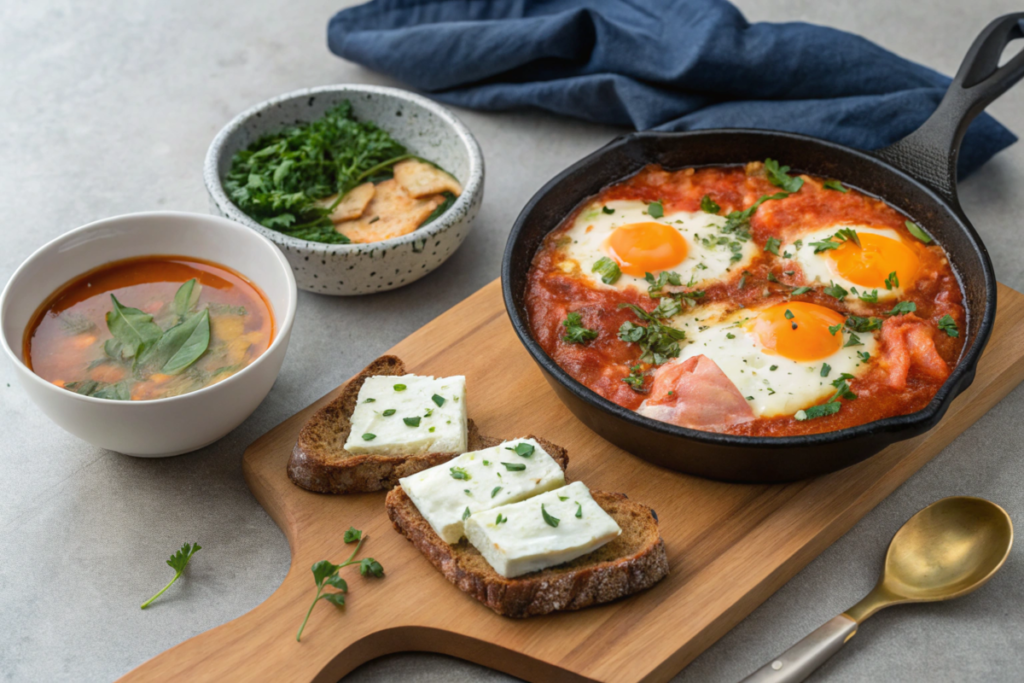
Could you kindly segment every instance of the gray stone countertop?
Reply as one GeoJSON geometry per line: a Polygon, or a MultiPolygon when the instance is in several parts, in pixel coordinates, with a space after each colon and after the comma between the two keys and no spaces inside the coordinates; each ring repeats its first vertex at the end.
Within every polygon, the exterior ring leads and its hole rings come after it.
{"type": "MultiPolygon", "coordinates": [[[[248,611],[269,596],[286,574],[290,556],[284,537],[246,489],[240,467],[242,451],[253,440],[363,367],[368,361],[497,276],[506,235],[520,208],[549,177],[622,131],[538,113],[487,114],[457,111],[482,144],[487,164],[486,198],[475,230],[448,263],[412,286],[368,298],[331,298],[302,293],[289,352],[276,386],[256,412],[232,434],[202,451],[175,458],[148,461],[99,450],[59,430],[27,401],[8,362],[0,363],[0,558],[0,679],[7,681],[109,681],[179,642],[248,611]],[[186,539],[203,543],[188,576],[145,613],[137,606],[170,578],[164,559],[186,539]]],[[[41,244],[74,227],[115,214],[158,209],[207,211],[201,169],[206,147],[220,127],[237,112],[269,97],[298,88],[340,82],[395,83],[330,55],[325,46],[325,23],[342,3],[336,0],[222,2],[138,0],[14,0],[0,4],[0,140],[0,236],[0,283],[41,244]]],[[[1017,389],[681,674],[676,681],[736,681],[857,600],[872,587],[890,537],[911,514],[938,498],[959,493],[990,498],[1024,521],[1023,389],[1017,389]]],[[[875,616],[843,651],[813,676],[816,681],[1007,681],[1024,671],[1024,569],[1017,551],[996,578],[979,592],[951,603],[895,608],[875,616]]],[[[854,4],[808,0],[740,0],[750,20],[806,20],[857,32],[906,57],[953,74],[973,37],[995,16],[1020,8],[1011,0],[865,0],[854,4]]],[[[960,186],[965,210],[989,245],[1000,281],[1024,290],[1024,144],[1016,144],[960,186]]],[[[511,681],[506,675],[448,657],[411,653],[388,656],[364,665],[348,677],[353,681],[511,681]]],[[[989,108],[1017,134],[1024,134],[1024,84],[989,108]]]]}

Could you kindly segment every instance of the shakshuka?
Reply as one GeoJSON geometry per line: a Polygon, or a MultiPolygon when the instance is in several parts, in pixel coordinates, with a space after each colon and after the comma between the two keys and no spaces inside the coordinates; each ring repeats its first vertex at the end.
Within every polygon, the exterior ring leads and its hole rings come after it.
{"type": "Polygon", "coordinates": [[[832,431],[923,409],[948,377],[963,349],[966,312],[959,283],[945,254],[924,229],[882,201],[848,187],[838,180],[789,173],[789,168],[769,159],[740,166],[696,168],[668,171],[653,165],[583,203],[548,235],[531,266],[526,297],[530,328],[539,345],[569,374],[605,398],[648,417],[694,429],[745,435],[783,436],[832,431]]]}

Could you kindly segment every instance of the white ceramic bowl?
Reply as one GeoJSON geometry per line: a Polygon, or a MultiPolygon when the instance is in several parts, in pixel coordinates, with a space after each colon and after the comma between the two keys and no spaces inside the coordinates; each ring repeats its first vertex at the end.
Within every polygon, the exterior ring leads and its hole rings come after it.
{"type": "Polygon", "coordinates": [[[472,228],[483,196],[484,165],[479,145],[467,128],[446,108],[422,96],[394,88],[363,85],[336,85],[300,90],[273,98],[238,115],[213,139],[205,160],[204,175],[213,211],[245,225],[270,239],[282,249],[292,266],[299,287],[310,292],[335,295],[359,295],[389,290],[409,284],[435,269],[455,251],[472,228]],[[413,153],[436,163],[454,175],[463,186],[463,193],[443,215],[431,223],[407,235],[371,244],[331,245],[294,238],[264,227],[245,214],[228,198],[222,184],[235,154],[262,136],[296,123],[313,121],[345,100],[350,101],[356,118],[377,124],[413,153]]]}
{"type": "Polygon", "coordinates": [[[218,440],[236,427],[252,413],[271,389],[284,359],[295,314],[297,293],[291,269],[279,250],[262,236],[232,221],[208,215],[172,212],[154,212],[125,215],[101,220],[70,231],[39,249],[17,269],[0,297],[0,328],[4,350],[14,363],[22,386],[41,411],[65,430],[97,446],[136,456],[163,457],[192,451],[218,440]],[[267,351],[240,372],[216,384],[181,396],[144,401],[116,401],[84,396],[53,385],[32,372],[22,361],[22,338],[34,312],[52,292],[74,277],[108,262],[139,256],[164,254],[197,257],[228,266],[252,280],[264,292],[273,310],[276,335],[267,351]]]}

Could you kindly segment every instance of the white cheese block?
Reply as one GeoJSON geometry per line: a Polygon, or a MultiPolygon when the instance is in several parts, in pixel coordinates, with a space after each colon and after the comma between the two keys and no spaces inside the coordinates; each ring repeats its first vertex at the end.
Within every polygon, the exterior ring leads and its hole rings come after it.
{"type": "Polygon", "coordinates": [[[579,481],[520,502],[474,513],[465,522],[465,532],[469,541],[501,576],[510,578],[571,561],[603,546],[621,534],[620,526],[593,500],[586,485],[579,481]]]}
{"type": "Polygon", "coordinates": [[[564,472],[555,460],[534,439],[515,439],[491,448],[465,453],[443,464],[400,479],[400,485],[432,528],[446,542],[452,544],[458,543],[464,533],[464,520],[472,513],[485,511],[564,486],[564,472]]]}
{"type": "Polygon", "coordinates": [[[464,453],[468,447],[465,376],[439,378],[411,375],[399,376],[375,376],[367,378],[359,391],[357,404],[351,418],[351,431],[343,447],[352,454],[415,455],[431,453],[464,453]]]}

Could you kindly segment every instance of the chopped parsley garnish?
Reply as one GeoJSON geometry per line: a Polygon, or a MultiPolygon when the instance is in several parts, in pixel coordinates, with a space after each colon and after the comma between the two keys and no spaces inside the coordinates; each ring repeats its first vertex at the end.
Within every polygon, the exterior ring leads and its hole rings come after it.
{"type": "Polygon", "coordinates": [[[464,489],[464,493],[469,496],[472,496],[472,492],[468,489],[464,489]]]}
{"type": "Polygon", "coordinates": [[[812,290],[812,287],[806,286],[802,286],[792,290],[791,295],[798,296],[806,293],[812,290]]]}
{"type": "Polygon", "coordinates": [[[844,348],[863,345],[859,337],[855,334],[851,333],[849,338],[843,346],[844,348]]]}
{"type": "Polygon", "coordinates": [[[777,278],[773,273],[769,271],[767,275],[767,280],[770,282],[777,283],[781,284],[779,280],[777,278]]]}
{"type": "Polygon", "coordinates": [[[954,338],[959,337],[959,332],[957,324],[951,315],[947,314],[938,320],[938,326],[939,330],[945,332],[950,337],[954,338]]]}
{"type": "Polygon", "coordinates": [[[841,407],[840,398],[848,400],[856,399],[857,395],[851,391],[847,383],[847,379],[853,379],[853,376],[843,372],[841,376],[832,382],[833,386],[837,389],[834,395],[825,403],[811,407],[805,410],[798,411],[794,416],[796,420],[801,421],[817,418],[838,413],[841,407]]]}
{"type": "Polygon", "coordinates": [[[651,217],[656,218],[660,218],[664,216],[664,208],[662,203],[659,199],[658,201],[652,202],[648,205],[648,213],[651,217]]]}
{"type": "Polygon", "coordinates": [[[779,247],[781,244],[780,240],[774,237],[769,237],[764,247],[763,251],[771,253],[779,257],[779,247]]]}
{"type": "Polygon", "coordinates": [[[771,371],[775,371],[779,368],[778,367],[777,365],[773,365],[768,369],[771,371]]]}
{"type": "Polygon", "coordinates": [[[376,399],[374,398],[366,398],[363,403],[371,403],[376,401],[376,399]]]}
{"type": "Polygon", "coordinates": [[[558,527],[560,520],[554,517],[547,513],[544,505],[542,503],[541,510],[544,521],[550,526],[553,527],[558,527]]]}
{"type": "Polygon", "coordinates": [[[450,467],[450,473],[452,478],[458,480],[463,480],[467,481],[471,479],[471,475],[462,467],[450,467]]]}
{"type": "Polygon", "coordinates": [[[829,250],[839,249],[840,243],[833,241],[831,238],[827,240],[811,242],[810,246],[814,247],[813,253],[816,254],[829,250]]]}
{"type": "Polygon", "coordinates": [[[410,427],[418,427],[420,424],[421,418],[418,416],[412,417],[403,418],[403,422],[410,427]]]}
{"type": "Polygon", "coordinates": [[[593,266],[591,272],[600,273],[602,282],[609,285],[614,284],[621,276],[621,270],[618,264],[612,259],[608,257],[603,257],[596,261],[593,266]]]}
{"type": "Polygon", "coordinates": [[[859,299],[867,303],[878,303],[878,290],[876,289],[870,293],[864,292],[857,292],[859,299]]]}
{"type": "Polygon", "coordinates": [[[709,194],[705,194],[701,200],[700,207],[703,212],[717,215],[722,208],[713,200],[709,194]]]}
{"type": "Polygon", "coordinates": [[[909,221],[905,221],[905,225],[910,233],[916,238],[926,244],[931,243],[932,239],[920,226],[913,222],[909,221]]]}
{"type": "Polygon", "coordinates": [[[526,464],[522,463],[514,463],[500,462],[505,467],[507,471],[524,471],[526,468],[526,464]]]}
{"type": "Polygon", "coordinates": [[[736,335],[732,333],[727,333],[726,336],[727,339],[735,339],[735,337],[736,335]]]}
{"type": "Polygon", "coordinates": [[[386,417],[394,415],[397,412],[396,409],[387,409],[382,412],[382,415],[386,417]]]}
{"type": "Polygon", "coordinates": [[[868,352],[862,351],[857,351],[858,356],[862,362],[866,362],[870,359],[870,355],[868,352]]]}
{"type": "Polygon", "coordinates": [[[508,518],[503,516],[503,514],[499,513],[496,519],[495,524],[496,526],[499,525],[508,521],[508,518]]]}
{"type": "Polygon", "coordinates": [[[607,206],[603,206],[601,211],[605,214],[609,215],[614,214],[614,209],[612,209],[607,206]]]}
{"type": "Polygon", "coordinates": [[[395,384],[393,387],[395,391],[399,392],[404,391],[408,388],[405,384],[395,384]]]}
{"type": "Polygon", "coordinates": [[[491,496],[491,498],[494,498],[501,491],[503,487],[501,486],[497,486],[492,489],[491,496]]]}
{"type": "MultiPolygon", "coordinates": [[[[640,363],[660,365],[670,358],[679,356],[680,351],[679,342],[685,338],[685,332],[661,323],[658,319],[670,317],[669,310],[663,307],[666,302],[673,302],[673,299],[664,299],[653,312],[649,313],[634,304],[621,303],[618,308],[630,308],[638,318],[647,322],[647,327],[627,321],[620,326],[618,336],[622,341],[640,344],[642,351],[640,363]]],[[[675,313],[679,312],[679,304],[675,301],[676,309],[675,313]]]]}
{"type": "Polygon", "coordinates": [[[916,303],[909,301],[899,301],[888,314],[891,316],[916,312],[916,303]]]}
{"type": "Polygon", "coordinates": [[[834,283],[835,282],[830,281],[830,286],[823,288],[823,292],[828,295],[839,300],[843,299],[848,295],[848,291],[841,286],[834,283]]]}
{"type": "Polygon", "coordinates": [[[562,324],[566,329],[566,334],[562,336],[563,341],[572,344],[582,344],[597,338],[598,336],[598,331],[584,327],[582,323],[582,315],[578,312],[570,312],[562,324]]]}
{"type": "Polygon", "coordinates": [[[826,180],[823,184],[823,188],[841,192],[845,193],[849,191],[840,181],[836,180],[826,180]]]}
{"type": "Polygon", "coordinates": [[[823,363],[820,373],[820,377],[827,377],[831,371],[831,366],[827,363],[823,363]]]}
{"type": "Polygon", "coordinates": [[[842,329],[844,323],[841,323],[828,327],[829,333],[833,336],[842,329]]]}
{"type": "Polygon", "coordinates": [[[433,394],[431,399],[438,407],[442,407],[446,400],[445,398],[437,394],[433,394]]]}
{"type": "Polygon", "coordinates": [[[791,310],[787,309],[786,308],[784,315],[785,318],[791,320],[795,317],[791,310]]]}
{"type": "Polygon", "coordinates": [[[464,520],[468,518],[471,514],[470,510],[467,505],[464,511],[461,518],[464,520]]]}
{"type": "Polygon", "coordinates": [[[621,380],[629,385],[631,389],[639,393],[643,393],[645,378],[645,374],[642,372],[640,363],[630,367],[630,374],[621,380]]]}
{"type": "Polygon", "coordinates": [[[506,449],[511,451],[522,457],[527,458],[531,457],[535,451],[535,447],[528,443],[522,442],[513,447],[506,447],[506,449]]]}
{"type": "Polygon", "coordinates": [[[364,433],[361,438],[365,441],[370,441],[376,438],[376,435],[372,433],[364,433]]]}
{"type": "Polygon", "coordinates": [[[785,190],[790,193],[794,193],[800,190],[804,182],[802,178],[788,175],[789,166],[782,166],[775,160],[768,158],[764,163],[767,174],[768,181],[772,184],[785,190]]]}
{"type": "Polygon", "coordinates": [[[845,326],[849,329],[855,332],[869,332],[881,329],[882,323],[881,319],[874,317],[862,317],[851,315],[845,319],[845,326]]]}
{"type": "Polygon", "coordinates": [[[859,247],[862,247],[859,237],[854,229],[850,228],[843,228],[836,232],[831,239],[835,239],[837,238],[841,241],[850,241],[854,243],[859,247]]]}
{"type": "Polygon", "coordinates": [[[581,503],[577,502],[577,510],[575,514],[576,519],[577,518],[582,518],[582,514],[583,512],[581,503]]]}
{"type": "Polygon", "coordinates": [[[662,296],[661,291],[666,285],[681,286],[682,283],[680,274],[672,271],[663,271],[656,277],[650,272],[645,272],[645,280],[649,283],[648,291],[649,295],[653,297],[662,296]]]}
{"type": "MultiPolygon", "coordinates": [[[[750,239],[749,228],[749,223],[752,215],[765,201],[783,199],[789,196],[786,192],[780,192],[772,195],[763,195],[749,207],[742,211],[733,211],[726,216],[726,222],[721,229],[722,233],[735,235],[740,241],[747,241],[750,239]]],[[[737,243],[737,255],[738,249],[742,247],[737,243]]],[[[741,254],[735,260],[742,258],[741,254]]]]}
{"type": "Polygon", "coordinates": [[[892,271],[888,276],[885,281],[885,286],[887,290],[891,290],[900,286],[898,277],[896,271],[892,271]]]}

